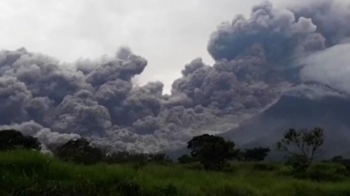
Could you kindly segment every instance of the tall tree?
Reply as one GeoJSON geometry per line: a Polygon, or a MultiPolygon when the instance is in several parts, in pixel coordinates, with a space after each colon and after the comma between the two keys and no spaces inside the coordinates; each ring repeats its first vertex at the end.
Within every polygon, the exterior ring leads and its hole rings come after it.
{"type": "Polygon", "coordinates": [[[324,138],[323,129],[317,127],[311,130],[302,129],[300,130],[291,129],[286,132],[283,137],[277,144],[277,149],[283,152],[287,153],[288,163],[292,165],[294,171],[303,171],[307,170],[313,161],[315,155],[324,142],[324,138]]]}

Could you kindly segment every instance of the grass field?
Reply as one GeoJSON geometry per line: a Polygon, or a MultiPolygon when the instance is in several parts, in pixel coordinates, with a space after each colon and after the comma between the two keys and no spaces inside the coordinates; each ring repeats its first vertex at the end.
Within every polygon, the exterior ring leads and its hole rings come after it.
{"type": "Polygon", "coordinates": [[[115,195],[156,195],[179,195],[184,196],[188,195],[223,196],[227,195],[234,196],[257,196],[261,195],[270,196],[301,196],[305,195],[340,196],[350,195],[350,180],[340,166],[322,165],[321,170],[332,170],[328,177],[337,182],[317,182],[309,180],[301,180],[293,178],[285,167],[281,165],[244,163],[234,164],[230,170],[225,172],[211,172],[191,170],[185,166],[176,164],[160,165],[147,165],[140,169],[125,165],[111,165],[101,164],[90,166],[84,166],[60,161],[32,151],[17,150],[9,152],[0,152],[0,195],[17,195],[82,196],[115,195]]]}

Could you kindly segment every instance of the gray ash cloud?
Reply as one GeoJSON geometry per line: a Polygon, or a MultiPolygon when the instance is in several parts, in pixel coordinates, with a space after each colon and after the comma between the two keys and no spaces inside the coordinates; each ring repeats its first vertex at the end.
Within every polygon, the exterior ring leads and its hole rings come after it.
{"type": "Polygon", "coordinates": [[[325,38],[327,46],[332,46],[336,45],[340,43],[350,43],[350,26],[347,24],[350,19],[350,8],[349,3],[344,3],[340,1],[334,0],[317,0],[319,1],[311,0],[313,1],[306,2],[304,6],[294,6],[290,8],[295,14],[296,18],[304,17],[311,18],[313,23],[317,26],[317,32],[321,34],[325,38]]]}
{"type": "Polygon", "coordinates": [[[349,10],[343,7],[340,12],[336,12],[337,5],[335,1],[321,1],[311,8],[306,8],[300,5],[289,9],[275,9],[271,3],[266,2],[254,7],[250,17],[237,16],[232,22],[221,24],[211,37],[208,46],[209,53],[216,61],[213,66],[207,65],[199,58],[195,59],[187,64],[182,71],[182,77],[173,82],[170,96],[163,94],[163,83],[157,81],[141,86],[133,84],[132,79],[143,72],[147,65],[147,60],[135,54],[128,48],[123,47],[113,56],[104,56],[96,60],[82,59],[68,65],[53,58],[40,54],[30,52],[23,48],[13,51],[4,50],[0,52],[0,123],[3,128],[13,127],[27,134],[37,136],[46,146],[55,146],[70,139],[81,137],[89,138],[97,146],[109,151],[123,150],[149,152],[175,149],[183,146],[194,135],[205,133],[218,133],[230,130],[240,121],[258,113],[279,98],[291,85],[304,79],[299,74],[301,67],[293,66],[293,62],[319,51],[327,50],[331,46],[346,42],[350,36],[348,27],[341,21],[349,17],[349,10]],[[331,30],[329,24],[336,25],[331,30]]]}
{"type": "Polygon", "coordinates": [[[293,12],[285,9],[281,10],[275,9],[271,3],[266,2],[252,8],[252,12],[249,19],[244,18],[244,16],[239,15],[231,22],[224,23],[218,27],[217,31],[212,34],[208,47],[208,51],[215,60],[219,60],[223,59],[232,60],[236,57],[250,55],[254,47],[260,47],[259,55],[264,57],[270,61],[277,62],[285,60],[297,55],[307,52],[323,49],[325,40],[323,36],[317,32],[317,26],[313,23],[311,18],[299,17],[298,19],[293,12]]]}

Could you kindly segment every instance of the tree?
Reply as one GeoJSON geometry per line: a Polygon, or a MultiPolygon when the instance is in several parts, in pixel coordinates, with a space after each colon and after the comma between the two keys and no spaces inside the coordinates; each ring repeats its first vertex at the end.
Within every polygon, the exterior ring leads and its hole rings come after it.
{"type": "Polygon", "coordinates": [[[263,161],[270,151],[270,149],[268,146],[267,148],[259,147],[260,148],[246,149],[242,154],[243,157],[245,161],[263,161]]]}
{"type": "Polygon", "coordinates": [[[237,150],[234,149],[235,143],[231,141],[226,141],[221,137],[206,134],[194,137],[193,139],[188,142],[188,147],[191,151],[191,155],[203,165],[206,170],[217,170],[222,169],[226,161],[234,158],[237,154],[237,150]]]}
{"type": "Polygon", "coordinates": [[[317,127],[315,129],[309,130],[302,129],[297,131],[293,129],[288,130],[284,135],[283,139],[280,140],[277,144],[277,149],[283,152],[288,153],[287,157],[288,159],[287,164],[293,165],[292,166],[293,171],[300,172],[306,171],[309,167],[313,161],[315,154],[324,143],[324,137],[323,130],[317,127]]]}
{"type": "Polygon", "coordinates": [[[30,136],[26,136],[22,135],[22,133],[18,131],[10,129],[11,130],[4,130],[0,131],[0,150],[11,150],[17,148],[15,147],[19,147],[27,149],[32,149],[39,150],[40,148],[40,143],[37,138],[35,138],[30,136]]]}
{"type": "Polygon", "coordinates": [[[68,141],[67,143],[56,149],[55,153],[54,154],[59,158],[66,161],[72,161],[77,163],[88,164],[93,164],[98,162],[102,160],[103,156],[103,155],[100,149],[92,147],[89,142],[85,139],[81,138],[82,139],[68,141]]]}
{"type": "Polygon", "coordinates": [[[109,154],[105,157],[105,161],[108,163],[112,164],[119,163],[126,163],[145,162],[151,162],[159,164],[169,163],[173,161],[165,154],[163,153],[148,154],[138,153],[132,153],[121,151],[117,152],[114,152],[110,154],[109,154]]]}
{"type": "Polygon", "coordinates": [[[194,162],[196,160],[194,158],[186,154],[182,155],[182,156],[178,158],[178,162],[182,164],[186,164],[194,162]]]}
{"type": "Polygon", "coordinates": [[[343,156],[337,155],[339,156],[335,156],[329,161],[334,162],[340,162],[345,160],[347,160],[342,157],[343,156]]]}
{"type": "Polygon", "coordinates": [[[347,170],[350,170],[350,159],[344,158],[341,156],[336,156],[334,157],[328,161],[325,162],[337,163],[343,165],[345,167],[346,167],[347,170]]]}
{"type": "Polygon", "coordinates": [[[149,154],[148,156],[150,161],[155,163],[162,164],[167,163],[171,163],[172,161],[169,156],[163,153],[156,153],[154,154],[149,154]]]}

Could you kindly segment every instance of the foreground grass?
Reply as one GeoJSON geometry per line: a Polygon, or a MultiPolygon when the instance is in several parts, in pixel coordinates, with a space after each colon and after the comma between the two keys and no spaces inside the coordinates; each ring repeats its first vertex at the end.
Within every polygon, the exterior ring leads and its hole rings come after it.
{"type": "Polygon", "coordinates": [[[345,196],[350,195],[350,180],[346,178],[340,182],[334,183],[329,182],[319,183],[308,180],[298,180],[291,177],[283,167],[276,165],[269,171],[263,171],[252,164],[240,164],[234,165],[233,171],[225,173],[214,172],[196,171],[190,170],[180,165],[168,165],[164,166],[156,165],[149,165],[141,169],[137,170],[130,166],[124,165],[110,165],[100,164],[92,166],[85,166],[62,162],[54,158],[50,158],[44,155],[35,152],[25,151],[13,151],[11,152],[0,152],[0,195],[31,195],[70,196],[128,195],[132,196],[143,195],[147,196],[168,195],[174,195],[223,196],[227,195],[246,196],[288,196],[318,195],[325,196],[345,196]]]}

